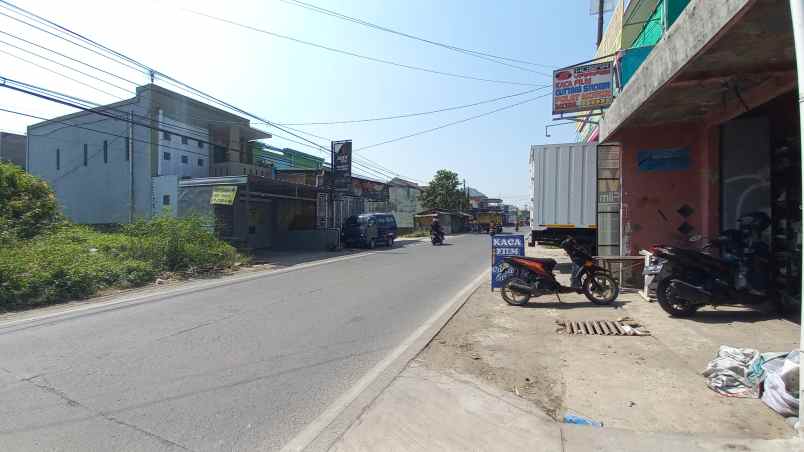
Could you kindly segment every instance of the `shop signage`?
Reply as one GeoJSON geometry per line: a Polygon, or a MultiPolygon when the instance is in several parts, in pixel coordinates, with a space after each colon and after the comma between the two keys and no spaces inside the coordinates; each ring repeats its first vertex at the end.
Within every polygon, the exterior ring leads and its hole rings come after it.
{"type": "Polygon", "coordinates": [[[593,110],[609,107],[613,101],[612,82],[612,62],[607,62],[596,63],[576,66],[557,70],[553,73],[553,115],[567,113],[593,110]]]}
{"type": "Polygon", "coordinates": [[[496,235],[491,238],[492,246],[492,256],[491,285],[492,289],[498,288],[502,287],[504,281],[509,275],[510,269],[506,271],[502,271],[501,266],[505,257],[514,256],[525,256],[525,244],[524,235],[496,235]]]}
{"type": "Polygon", "coordinates": [[[638,170],[642,172],[656,172],[681,171],[689,169],[689,149],[685,148],[677,148],[675,149],[651,150],[640,150],[637,152],[638,170]]]}
{"type": "Polygon", "coordinates": [[[235,199],[237,191],[237,186],[227,185],[222,185],[218,186],[215,186],[211,195],[210,204],[216,205],[232,205],[235,199]]]}
{"type": "Polygon", "coordinates": [[[345,140],[343,141],[335,141],[331,144],[333,177],[334,191],[341,192],[349,193],[352,189],[351,171],[352,151],[352,140],[345,140]]]}

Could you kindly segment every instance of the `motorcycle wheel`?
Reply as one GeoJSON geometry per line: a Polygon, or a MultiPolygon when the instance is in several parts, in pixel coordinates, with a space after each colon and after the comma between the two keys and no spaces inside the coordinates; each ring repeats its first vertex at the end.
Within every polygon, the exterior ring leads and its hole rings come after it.
{"type": "Polygon", "coordinates": [[[502,298],[510,305],[519,306],[526,304],[529,300],[531,296],[511,289],[510,284],[514,282],[517,282],[521,284],[527,284],[525,281],[517,277],[509,277],[504,283],[501,289],[502,298]]]}
{"type": "Polygon", "coordinates": [[[678,299],[670,294],[670,283],[675,279],[671,276],[660,281],[657,286],[656,291],[657,300],[662,309],[673,317],[688,317],[694,314],[699,306],[692,305],[686,301],[678,299]]]}
{"type": "Polygon", "coordinates": [[[619,294],[619,285],[610,275],[603,273],[598,273],[587,276],[583,281],[583,292],[587,299],[591,302],[598,305],[607,305],[613,303],[619,294]]]}

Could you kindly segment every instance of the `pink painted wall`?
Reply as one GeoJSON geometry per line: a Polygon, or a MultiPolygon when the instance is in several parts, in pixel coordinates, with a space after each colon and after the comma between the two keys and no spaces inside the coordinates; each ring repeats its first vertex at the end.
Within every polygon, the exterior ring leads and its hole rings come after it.
{"type": "Polygon", "coordinates": [[[685,219],[676,211],[686,203],[695,211],[686,221],[694,228],[694,232],[708,237],[716,233],[719,213],[718,172],[718,129],[690,123],[676,123],[655,127],[646,127],[621,131],[618,135],[622,148],[622,207],[623,255],[635,255],[641,250],[658,243],[673,244],[687,239],[677,229],[685,219]],[[641,150],[658,150],[687,147],[690,153],[689,169],[673,171],[638,171],[637,153],[641,150]]]}

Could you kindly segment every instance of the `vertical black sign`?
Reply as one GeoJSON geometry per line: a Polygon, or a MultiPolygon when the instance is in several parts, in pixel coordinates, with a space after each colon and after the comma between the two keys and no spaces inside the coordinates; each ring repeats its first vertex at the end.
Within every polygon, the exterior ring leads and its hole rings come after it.
{"type": "Polygon", "coordinates": [[[350,192],[352,187],[351,175],[352,143],[351,139],[342,141],[335,141],[331,143],[333,178],[334,190],[340,192],[350,192]]]}

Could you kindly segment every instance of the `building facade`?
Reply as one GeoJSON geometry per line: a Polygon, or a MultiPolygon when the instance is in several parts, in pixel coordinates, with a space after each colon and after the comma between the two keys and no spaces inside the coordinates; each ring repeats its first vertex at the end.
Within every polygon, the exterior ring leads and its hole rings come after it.
{"type": "Polygon", "coordinates": [[[0,161],[3,161],[11,163],[26,169],[27,168],[26,157],[26,147],[27,143],[25,135],[16,134],[7,132],[0,132],[0,161]]]}
{"type": "Polygon", "coordinates": [[[147,218],[166,209],[176,212],[176,180],[216,175],[255,175],[260,171],[248,150],[248,141],[270,138],[269,134],[251,127],[248,120],[152,84],[137,88],[135,97],[116,103],[56,118],[29,126],[28,157],[29,171],[47,181],[53,188],[66,216],[74,222],[86,224],[126,223],[135,218],[147,218]]]}
{"type": "Polygon", "coordinates": [[[414,216],[419,212],[423,210],[420,197],[422,191],[418,184],[398,178],[389,180],[388,187],[389,198],[388,203],[388,211],[394,215],[398,228],[404,232],[412,231],[415,227],[414,220],[414,216]]]}
{"type": "Polygon", "coordinates": [[[622,34],[628,46],[618,54],[617,97],[600,122],[596,138],[609,151],[616,150],[621,196],[621,226],[620,255],[633,255],[655,243],[680,244],[695,234],[713,238],[722,230],[736,228],[738,217],[751,212],[765,212],[773,220],[763,239],[772,250],[773,285],[780,298],[800,304],[801,264],[801,154],[794,43],[789,2],[772,0],[688,1],[631,1],[624,17],[622,34]],[[638,33],[625,28],[641,19],[638,33]]]}

